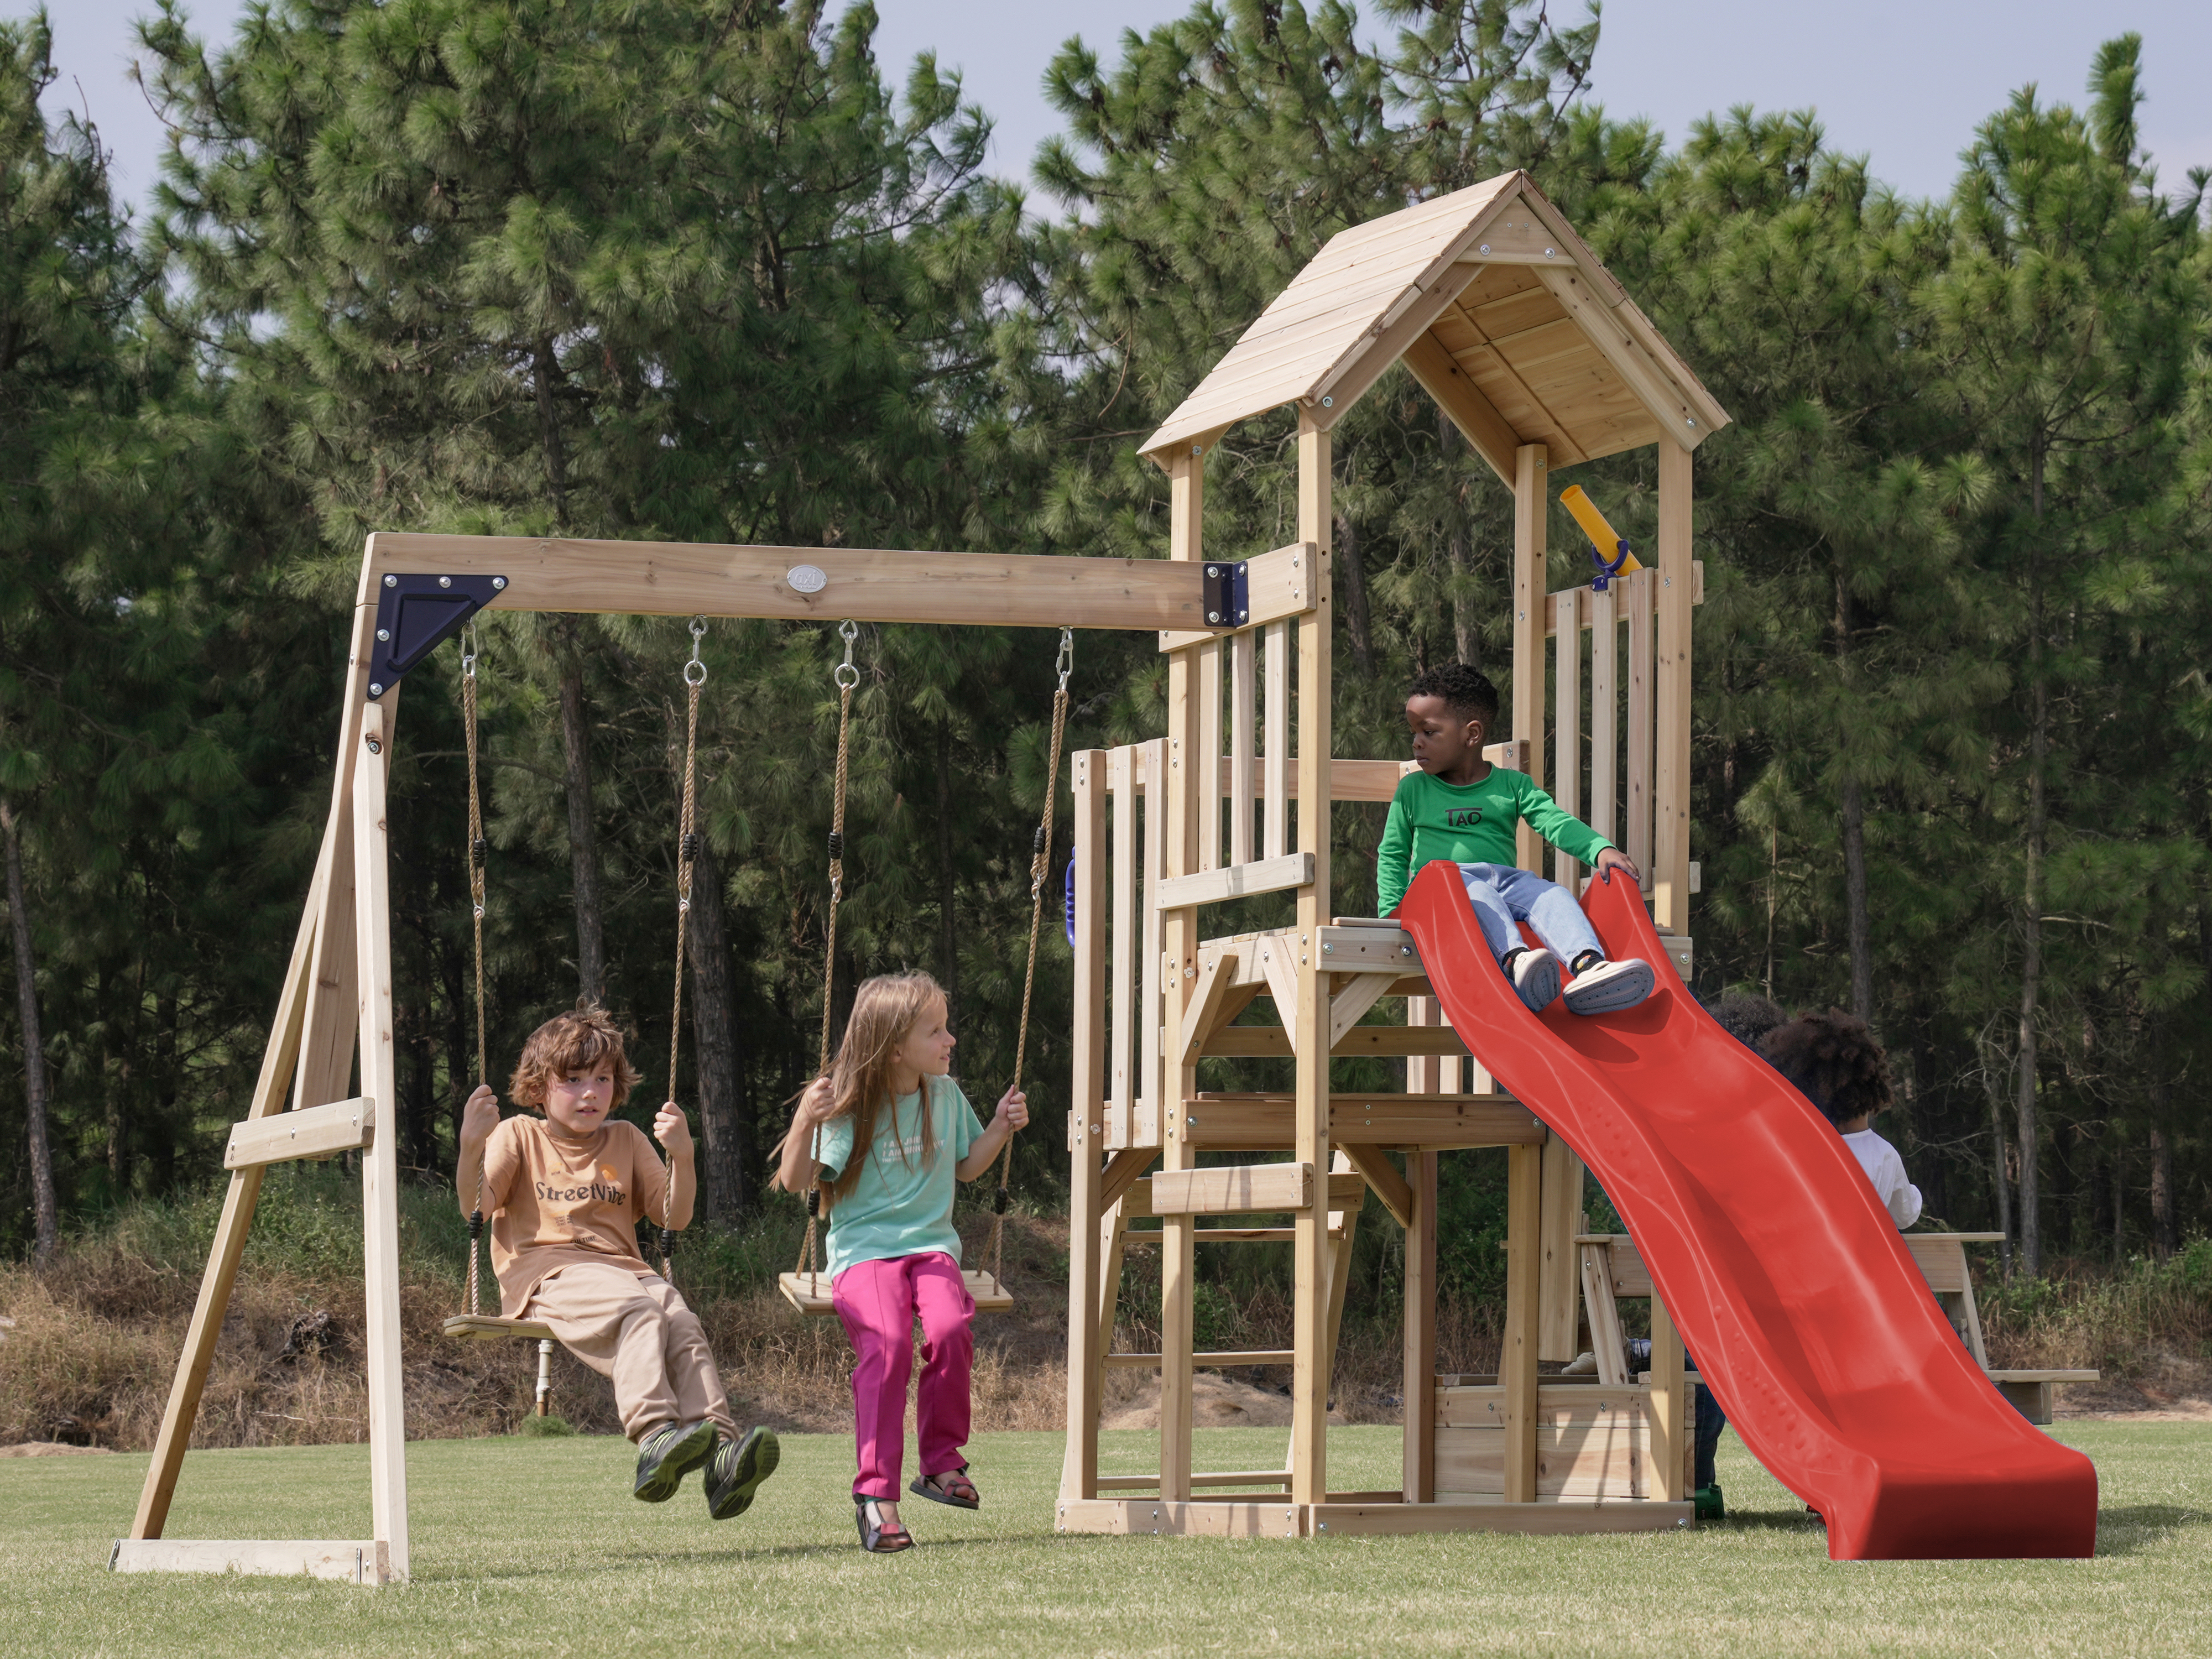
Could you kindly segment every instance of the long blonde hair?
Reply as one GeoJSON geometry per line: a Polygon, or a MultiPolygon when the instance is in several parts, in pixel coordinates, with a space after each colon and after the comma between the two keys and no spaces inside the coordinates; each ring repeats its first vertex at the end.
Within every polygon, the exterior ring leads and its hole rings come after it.
{"type": "MultiPolygon", "coordinates": [[[[893,1108],[892,1070],[896,1054],[934,1001],[945,1001],[943,988],[927,972],[915,971],[872,977],[861,983],[830,1072],[834,1104],[830,1121],[850,1118],[854,1130],[852,1150],[839,1174],[828,1183],[828,1198],[832,1204],[850,1193],[871,1153],[880,1121],[893,1108]]],[[[933,1111],[928,1109],[928,1077],[923,1077],[921,1160],[927,1164],[936,1148],[933,1111]]],[[[798,1131],[795,1120],[784,1141],[798,1131]]]]}

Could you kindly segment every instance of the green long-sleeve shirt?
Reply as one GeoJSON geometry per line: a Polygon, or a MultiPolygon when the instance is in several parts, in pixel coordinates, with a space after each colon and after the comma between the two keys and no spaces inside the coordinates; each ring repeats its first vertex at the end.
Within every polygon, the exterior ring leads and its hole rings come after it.
{"type": "Polygon", "coordinates": [[[1474,784],[1455,787],[1418,769],[1402,779],[1394,796],[1379,848],[1377,864],[1378,915],[1388,916],[1397,908],[1415,872],[1431,860],[1513,865],[1516,859],[1516,828],[1524,819],[1551,844],[1586,865],[1613,843],[1564,810],[1525,773],[1494,765],[1486,777],[1474,784]]]}

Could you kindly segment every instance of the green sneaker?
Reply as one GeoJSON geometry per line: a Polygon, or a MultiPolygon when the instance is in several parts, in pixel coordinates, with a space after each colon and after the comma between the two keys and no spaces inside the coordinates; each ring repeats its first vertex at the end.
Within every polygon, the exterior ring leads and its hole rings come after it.
{"type": "Polygon", "coordinates": [[[1700,1522],[1723,1520],[1726,1515],[1722,1487],[1717,1483],[1697,1489],[1692,1497],[1695,1517],[1700,1522]]]}
{"type": "Polygon", "coordinates": [[[642,1502],[659,1503],[674,1496],[685,1474],[706,1460],[713,1450],[717,1433],[712,1421],[702,1420],[693,1425],[671,1424],[648,1432],[641,1441],[633,1494],[642,1502]]]}
{"type": "Polygon", "coordinates": [[[705,1467],[704,1486],[710,1518],[718,1521],[739,1516],[750,1505],[762,1483],[778,1468],[781,1444],[773,1431],[755,1426],[737,1442],[720,1438],[705,1467]]]}

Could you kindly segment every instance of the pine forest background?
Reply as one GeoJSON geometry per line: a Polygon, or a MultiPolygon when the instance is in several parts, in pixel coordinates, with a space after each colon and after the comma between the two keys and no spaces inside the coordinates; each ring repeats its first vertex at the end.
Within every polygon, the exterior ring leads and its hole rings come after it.
{"type": "MultiPolygon", "coordinates": [[[[2160,179],[2138,144],[2139,42],[2108,43],[2075,101],[2027,88],[1985,118],[1947,200],[1904,200],[1826,143],[1814,113],[1736,107],[1674,146],[1581,94],[1602,37],[1523,0],[1200,1],[1182,21],[1100,51],[1072,40],[1048,69],[1066,131],[1036,155],[1029,193],[982,171],[988,119],[933,63],[879,64],[868,7],[723,0],[266,0],[228,41],[200,41],[167,5],[143,24],[148,89],[175,137],[155,203],[131,217],[112,198],[97,134],[38,106],[52,74],[44,15],[0,26],[0,799],[9,920],[0,1249],[22,1259],[130,1209],[204,1193],[249,1093],[326,811],[350,598],[370,529],[1163,556],[1167,484],[1133,449],[1332,233],[1514,167],[1533,173],[1735,418],[1699,451],[1694,820],[1696,985],[1868,1013],[1896,1056],[1902,1098],[1885,1125],[1942,1222],[2008,1233],[2008,1270],[2170,1253],[2212,1218],[2212,258],[2202,174],[2160,179]]],[[[636,1031],[642,1110],[665,1094],[684,628],[673,621],[493,615],[481,629],[492,1073],[502,1079],[525,1031],[580,994],[601,998],[636,1031]]],[[[950,987],[970,1094],[994,1099],[1011,1065],[1056,643],[1047,632],[887,626],[862,631],[838,979],[917,965],[950,987]]],[[[701,1107],[711,1226],[791,1228],[763,1176],[817,1039],[837,645],[830,629],[717,621],[705,640],[701,873],[678,1097],[701,1107]]],[[[1406,678],[1451,659],[1504,666],[1510,501],[1407,377],[1395,370],[1339,428],[1337,752],[1400,755],[1406,678]]],[[[408,680],[392,787],[404,1163],[442,1184],[474,1062],[459,651],[448,646],[408,680]]],[[[1209,552],[1255,553],[1289,539],[1294,449],[1288,415],[1246,423],[1210,458],[1209,552]]],[[[1048,927],[1016,1186],[1039,1213],[1061,1202],[1069,956],[1048,927]]],[[[1080,636],[1069,746],[1139,741],[1162,728],[1165,675],[1151,638],[1080,636]]],[[[1463,1159],[1447,1249],[1465,1290],[1497,1273],[1491,1177],[1463,1159]]],[[[1571,470],[1633,540],[1650,536],[1655,483],[1648,452],[1571,470]]],[[[1336,910],[1368,911],[1380,808],[1336,809],[1336,910]]],[[[1552,533],[1553,587],[1586,556],[1564,518],[1552,533]]]]}

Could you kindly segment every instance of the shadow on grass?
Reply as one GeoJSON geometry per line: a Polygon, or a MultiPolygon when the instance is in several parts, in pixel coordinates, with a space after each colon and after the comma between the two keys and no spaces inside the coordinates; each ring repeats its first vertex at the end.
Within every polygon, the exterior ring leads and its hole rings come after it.
{"type": "Polygon", "coordinates": [[[2172,1541],[2186,1527],[2212,1524],[2212,1513],[2170,1504],[2148,1504],[2102,1508],[2099,1510],[2096,1554],[2101,1557],[2132,1555],[2172,1541]]]}

